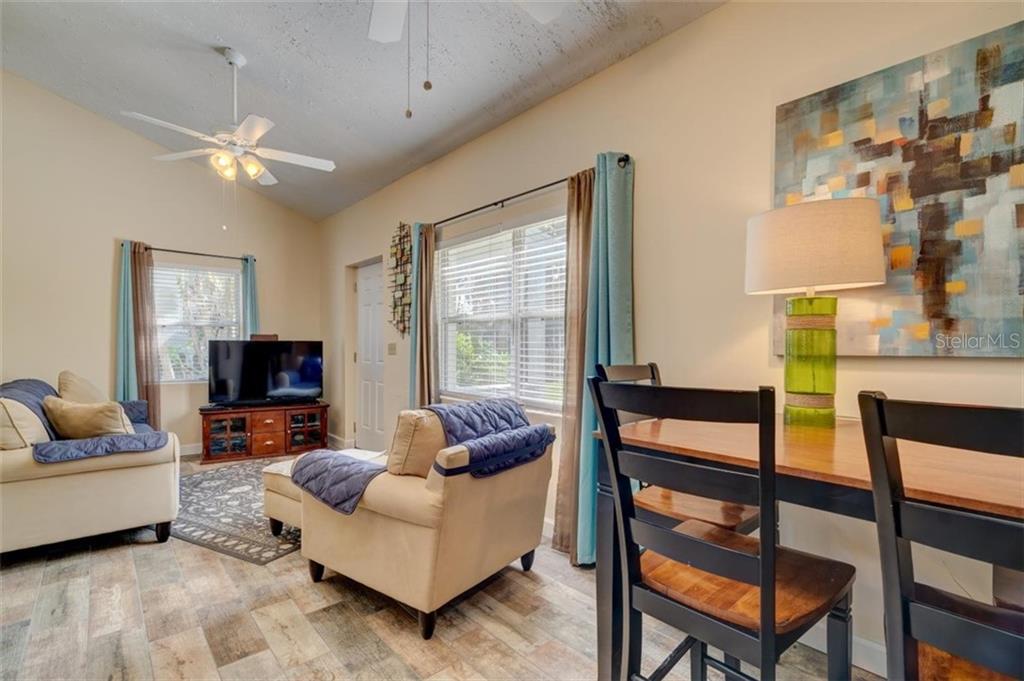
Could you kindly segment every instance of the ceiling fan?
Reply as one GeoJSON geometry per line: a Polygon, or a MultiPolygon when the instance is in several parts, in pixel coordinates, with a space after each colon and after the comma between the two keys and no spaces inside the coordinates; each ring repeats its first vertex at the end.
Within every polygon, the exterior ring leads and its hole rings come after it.
{"type": "MultiPolygon", "coordinates": [[[[369,39],[382,43],[398,42],[402,37],[408,10],[408,0],[374,0],[371,10],[371,16],[368,33],[369,39]]],[[[540,0],[515,0],[517,4],[539,23],[547,25],[561,14],[563,8],[562,3],[540,0]]]]}
{"type": "Polygon", "coordinates": [[[155,160],[172,161],[208,155],[210,162],[219,175],[226,180],[233,181],[237,178],[239,163],[248,177],[261,185],[267,186],[277,184],[277,180],[261,162],[259,158],[302,166],[328,172],[335,170],[335,163],[329,160],[258,146],[258,141],[274,127],[274,122],[264,117],[250,114],[238,124],[237,81],[238,69],[246,65],[246,58],[231,48],[224,48],[223,55],[232,69],[232,85],[234,130],[206,134],[137,112],[121,111],[122,115],[184,134],[196,138],[214,146],[155,156],[155,160]]]}

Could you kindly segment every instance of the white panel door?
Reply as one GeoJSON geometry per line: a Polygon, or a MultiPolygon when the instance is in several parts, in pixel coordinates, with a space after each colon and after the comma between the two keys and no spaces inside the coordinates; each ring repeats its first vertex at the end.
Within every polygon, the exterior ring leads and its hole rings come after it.
{"type": "Polygon", "coordinates": [[[356,355],[358,388],[357,393],[357,421],[356,446],[362,449],[384,451],[387,447],[383,422],[384,372],[384,345],[382,337],[384,318],[384,288],[382,263],[359,267],[357,281],[358,321],[358,346],[356,355]]]}

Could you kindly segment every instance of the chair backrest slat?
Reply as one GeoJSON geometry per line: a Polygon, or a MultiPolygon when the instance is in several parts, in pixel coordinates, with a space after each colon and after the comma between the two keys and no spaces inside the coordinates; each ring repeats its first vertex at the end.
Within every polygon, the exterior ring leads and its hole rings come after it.
{"type": "Polygon", "coordinates": [[[653,418],[664,418],[693,421],[704,421],[728,423],[758,423],[758,392],[651,386],[634,384],[606,382],[601,390],[605,406],[610,409],[627,411],[645,414],[653,418]]]}
{"type": "Polygon", "coordinates": [[[998,407],[954,405],[920,402],[890,400],[886,399],[884,403],[885,432],[889,437],[1001,455],[1024,457],[1024,410],[998,407]]]}
{"type": "Polygon", "coordinates": [[[755,474],[736,471],[725,471],[721,469],[680,460],[672,460],[659,456],[623,449],[620,453],[620,471],[627,477],[683,492],[712,497],[723,501],[756,506],[759,502],[759,477],[755,474]]]}
{"type": "Polygon", "coordinates": [[[1017,570],[1024,570],[1024,533],[1021,523],[914,501],[898,501],[897,505],[899,536],[907,540],[1017,570]]]}
{"type": "Polygon", "coordinates": [[[890,400],[881,392],[861,392],[859,402],[871,477],[882,567],[888,674],[889,678],[916,678],[918,662],[917,639],[981,665],[1019,678],[1024,654],[1024,631],[1005,630],[999,623],[1009,620],[1006,609],[946,594],[936,601],[939,590],[916,583],[911,543],[922,543],[945,551],[1020,570],[1024,565],[1024,522],[907,498],[900,461],[899,439],[1020,458],[1024,453],[1024,410],[890,400]],[[964,616],[969,609],[975,616],[964,616]]]}
{"type": "Polygon", "coordinates": [[[909,632],[915,640],[921,641],[965,659],[977,658],[981,650],[990,663],[985,666],[1016,679],[1024,678],[1024,637],[1017,633],[998,628],[965,616],[927,604],[912,602],[908,607],[909,632]]]}
{"type": "MultiPolygon", "coordinates": [[[[598,377],[604,380],[614,382],[641,383],[645,382],[650,385],[657,386],[661,385],[661,377],[657,363],[652,363],[640,365],[597,365],[596,369],[598,377]]],[[[650,418],[648,415],[623,411],[618,411],[616,415],[621,425],[650,418]]]]}
{"type": "Polygon", "coordinates": [[[619,382],[630,382],[649,381],[651,385],[661,385],[660,371],[657,364],[652,362],[647,364],[639,365],[597,365],[597,375],[606,381],[619,382]]]}
{"type": "Polygon", "coordinates": [[[658,526],[648,522],[633,518],[630,523],[634,541],[646,548],[678,562],[684,563],[701,570],[757,586],[760,578],[760,561],[756,555],[728,548],[658,526]]]}
{"type": "Polygon", "coordinates": [[[774,389],[765,386],[754,392],[641,385],[634,382],[637,372],[612,372],[598,365],[598,376],[588,379],[601,433],[615,506],[623,572],[628,590],[643,583],[639,562],[640,546],[672,559],[712,573],[760,586],[760,639],[766,649],[775,650],[775,551],[775,475],[774,389]],[[634,413],[656,418],[758,425],[760,461],[756,476],[748,471],[714,469],[686,461],[634,451],[622,444],[619,413],[634,413]],[[638,519],[631,485],[633,480],[725,501],[756,502],[760,509],[762,529],[756,556],[638,519]],[[613,375],[624,376],[621,382],[606,380],[613,375]]]}

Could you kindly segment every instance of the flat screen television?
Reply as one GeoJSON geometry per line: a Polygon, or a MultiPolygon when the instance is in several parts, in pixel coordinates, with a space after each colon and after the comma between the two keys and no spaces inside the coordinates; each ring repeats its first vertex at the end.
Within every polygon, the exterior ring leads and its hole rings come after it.
{"type": "Polygon", "coordinates": [[[265,341],[211,340],[209,344],[209,400],[211,404],[250,406],[271,403],[291,403],[314,402],[323,395],[323,341],[265,341]]]}

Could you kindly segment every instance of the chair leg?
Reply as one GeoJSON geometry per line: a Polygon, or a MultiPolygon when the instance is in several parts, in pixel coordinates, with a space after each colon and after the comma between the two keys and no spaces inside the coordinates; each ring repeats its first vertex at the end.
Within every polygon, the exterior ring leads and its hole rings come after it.
{"type": "Polygon", "coordinates": [[[535,550],[531,550],[525,554],[521,558],[521,564],[523,572],[528,572],[531,570],[534,560],[535,554],[535,550]]]}
{"type": "Polygon", "coordinates": [[[166,522],[158,523],[155,526],[156,539],[159,543],[163,543],[167,542],[170,536],[171,526],[172,524],[170,520],[166,522]]]}
{"type": "Polygon", "coordinates": [[[425,640],[429,640],[433,635],[436,622],[436,611],[426,613],[418,610],[418,620],[421,636],[425,640]]]}
{"type": "Polygon", "coordinates": [[[707,677],[707,665],[705,659],[707,652],[707,645],[703,642],[698,642],[690,649],[691,671],[690,677],[691,681],[706,681],[707,677]]]}
{"type": "Polygon", "coordinates": [[[832,681],[846,681],[852,678],[852,619],[851,596],[849,592],[841,601],[834,606],[827,617],[827,658],[828,678],[832,681]]]}
{"type": "Polygon", "coordinates": [[[623,635],[625,639],[622,659],[623,679],[628,681],[641,674],[642,647],[643,641],[643,626],[642,613],[634,608],[629,607],[624,623],[623,635]]]}
{"type": "Polygon", "coordinates": [[[309,574],[311,579],[314,583],[322,581],[325,570],[325,566],[313,560],[308,561],[309,574]]]}
{"type": "MultiPolygon", "coordinates": [[[[724,660],[725,664],[737,670],[741,670],[741,662],[739,658],[726,653],[724,656],[724,660]]],[[[726,681],[738,681],[739,677],[731,674],[726,674],[725,677],[726,681]]]]}
{"type": "Polygon", "coordinates": [[[272,535],[275,536],[280,536],[283,530],[283,521],[268,517],[269,528],[272,535]]]}

